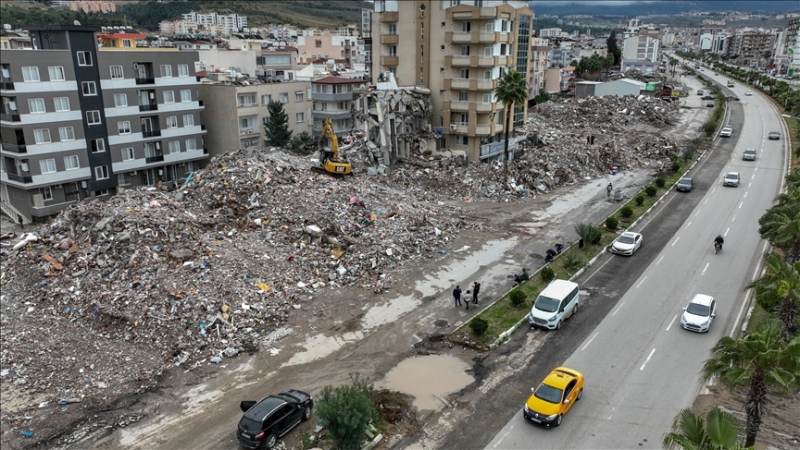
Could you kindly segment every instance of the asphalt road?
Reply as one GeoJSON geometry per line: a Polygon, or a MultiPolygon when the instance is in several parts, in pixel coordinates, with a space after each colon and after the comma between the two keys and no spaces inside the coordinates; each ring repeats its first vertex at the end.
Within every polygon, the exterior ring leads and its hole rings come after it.
{"type": "MultiPolygon", "coordinates": [[[[560,448],[661,448],[661,440],[678,412],[689,405],[701,387],[700,368],[720,337],[730,333],[745,313],[745,287],[753,277],[765,245],[758,237],[758,219],[771,204],[779,188],[784,170],[784,134],[779,115],[759,92],[745,97],[747,89],[738,83],[732,90],[742,101],[731,103],[729,122],[734,128],[734,139],[726,139],[695,175],[699,187],[689,194],[670,193],[653,220],[636,227],[646,236],[642,252],[630,258],[606,257],[586,273],[589,308],[583,308],[579,314],[593,314],[592,302],[611,297],[615,304],[593,331],[582,330],[587,336],[563,364],[583,372],[587,381],[583,398],[567,415],[561,427],[549,430],[527,424],[519,411],[523,403],[513,405],[514,415],[486,447],[491,449],[560,448]],[[698,293],[713,295],[718,301],[717,317],[708,335],[694,334],[679,328],[679,315],[689,298],[698,293]],[[742,182],[738,188],[722,188],[722,175],[728,171],[740,171],[742,182]],[[615,273],[629,279],[629,272],[640,272],[631,288],[615,288],[615,273]],[[714,255],[712,241],[717,233],[725,236],[726,244],[721,254],[714,255]],[[741,152],[749,146],[758,150],[757,162],[741,161],[741,152]],[[766,141],[768,131],[781,131],[781,141],[766,141]],[[725,151],[734,141],[736,145],[731,154],[725,151]]],[[[531,387],[535,386],[545,368],[540,367],[536,377],[529,380],[531,387]]],[[[558,333],[572,333],[569,322],[558,333]]]]}

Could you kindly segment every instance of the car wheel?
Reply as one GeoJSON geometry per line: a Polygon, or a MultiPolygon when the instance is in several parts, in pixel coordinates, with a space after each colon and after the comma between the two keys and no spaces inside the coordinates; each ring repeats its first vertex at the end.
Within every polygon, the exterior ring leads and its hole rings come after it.
{"type": "Polygon", "coordinates": [[[312,410],[311,406],[306,406],[304,409],[303,416],[303,420],[306,421],[310,419],[312,414],[312,410]]]}
{"type": "Polygon", "coordinates": [[[557,418],[554,426],[560,426],[562,421],[563,415],[559,414],[557,418]]]}
{"type": "Polygon", "coordinates": [[[270,434],[267,439],[266,442],[266,449],[270,449],[274,448],[277,442],[277,436],[274,434],[270,434]]]}
{"type": "Polygon", "coordinates": [[[583,390],[581,389],[578,394],[576,400],[577,401],[579,401],[581,399],[583,390]]]}
{"type": "Polygon", "coordinates": [[[562,321],[558,321],[560,322],[557,322],[556,326],[556,330],[559,330],[561,327],[562,321]]]}
{"type": "Polygon", "coordinates": [[[579,303],[576,303],[573,309],[571,316],[573,316],[578,312],[579,308],[579,303]]]}

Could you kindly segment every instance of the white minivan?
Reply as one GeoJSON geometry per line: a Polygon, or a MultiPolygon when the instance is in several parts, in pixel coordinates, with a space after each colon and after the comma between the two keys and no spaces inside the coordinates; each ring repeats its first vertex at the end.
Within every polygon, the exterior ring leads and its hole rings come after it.
{"type": "Polygon", "coordinates": [[[575,314],[578,310],[580,301],[579,285],[571,281],[556,279],[549,283],[540,293],[537,297],[528,316],[528,320],[531,327],[539,327],[549,329],[559,329],[563,321],[575,314]]]}

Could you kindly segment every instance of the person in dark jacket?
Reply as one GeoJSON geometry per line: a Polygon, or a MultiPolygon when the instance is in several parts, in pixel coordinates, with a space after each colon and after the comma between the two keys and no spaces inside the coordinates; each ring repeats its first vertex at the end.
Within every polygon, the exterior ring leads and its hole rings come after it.
{"type": "Polygon", "coordinates": [[[479,292],[481,285],[476,280],[473,285],[472,296],[472,300],[473,304],[477,305],[478,303],[478,298],[479,292]]]}
{"type": "Polygon", "coordinates": [[[461,306],[461,295],[462,291],[459,285],[457,285],[452,294],[454,299],[455,305],[457,307],[461,306]]]}

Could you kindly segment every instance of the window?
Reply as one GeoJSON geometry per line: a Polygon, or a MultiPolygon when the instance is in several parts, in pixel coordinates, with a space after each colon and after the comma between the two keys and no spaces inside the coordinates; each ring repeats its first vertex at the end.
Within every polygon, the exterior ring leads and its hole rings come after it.
{"type": "Polygon", "coordinates": [[[280,96],[280,103],[287,104],[289,101],[289,97],[288,93],[281,93],[280,96]]]}
{"type": "Polygon", "coordinates": [[[492,100],[493,94],[489,93],[485,93],[482,97],[482,102],[485,103],[492,103],[492,100]]]}
{"type": "Polygon", "coordinates": [[[92,152],[95,153],[101,153],[106,151],[105,141],[101,138],[97,139],[92,140],[92,152]]]}
{"type": "Polygon", "coordinates": [[[94,168],[95,176],[96,180],[104,180],[109,178],[109,174],[107,166],[103,165],[104,166],[97,166],[94,168]]]}
{"type": "Polygon", "coordinates": [[[469,100],[469,96],[467,92],[465,91],[458,91],[458,100],[464,102],[468,101],[469,100]]]}
{"type": "Polygon", "coordinates": [[[168,153],[179,153],[180,151],[180,141],[172,141],[168,142],[168,153]]]}
{"type": "Polygon", "coordinates": [[[117,173],[117,184],[120,186],[125,186],[130,184],[130,180],[128,175],[123,173],[119,173],[118,175],[117,173]]]}
{"type": "Polygon", "coordinates": [[[131,160],[135,159],[135,155],[134,148],[132,147],[129,147],[121,149],[121,156],[123,161],[127,160],[131,160]]]}
{"type": "Polygon", "coordinates": [[[492,70],[485,70],[483,76],[484,74],[483,78],[486,80],[491,80],[492,78],[492,70]]]}
{"type": "Polygon", "coordinates": [[[161,65],[160,68],[162,77],[172,77],[172,66],[170,65],[161,65]]]}
{"type": "Polygon", "coordinates": [[[196,140],[193,138],[185,140],[185,145],[187,150],[193,150],[197,149],[196,144],[196,140]]]}
{"type": "Polygon", "coordinates": [[[44,201],[49,201],[53,199],[53,195],[51,186],[47,186],[39,189],[44,201]]]}
{"type": "Polygon", "coordinates": [[[186,77],[190,76],[188,64],[180,64],[176,67],[178,67],[178,76],[181,77],[186,77]]]}
{"type": "Polygon", "coordinates": [[[493,47],[489,46],[483,48],[483,56],[489,57],[493,56],[493,47]]]}
{"type": "Polygon", "coordinates": [[[78,65],[81,66],[92,66],[93,64],[92,56],[91,52],[87,51],[78,51],[77,53],[78,65]]]}
{"type": "Polygon", "coordinates": [[[468,79],[469,77],[469,69],[460,69],[459,72],[459,78],[462,79],[468,79]]]}
{"type": "Polygon", "coordinates": [[[132,44],[130,39],[124,39],[123,42],[123,47],[126,48],[131,48],[132,44]]]}
{"type": "Polygon", "coordinates": [[[94,191],[94,195],[97,197],[110,194],[108,189],[101,189],[103,190],[98,190],[94,191]]]}
{"type": "Polygon", "coordinates": [[[461,22],[461,32],[468,33],[471,31],[471,22],[467,21],[463,22],[461,22]]]}
{"type": "MultiPolygon", "coordinates": [[[[184,89],[180,90],[181,102],[185,103],[193,101],[192,100],[192,93],[190,89],[184,89]]],[[[255,106],[256,102],[255,101],[255,96],[253,96],[253,105],[255,106]]]]}
{"type": "Polygon", "coordinates": [[[460,54],[463,56],[469,56],[470,54],[470,47],[467,45],[460,47],[460,54]]]}
{"type": "Polygon", "coordinates": [[[97,95],[96,85],[94,81],[83,81],[81,83],[83,95],[88,96],[93,96],[97,95]]]}
{"type": "Polygon", "coordinates": [[[175,102],[174,92],[170,90],[168,91],[164,91],[162,95],[163,95],[163,103],[167,104],[171,104],[175,102]]]}
{"type": "Polygon", "coordinates": [[[65,81],[65,74],[63,66],[48,66],[48,72],[50,81],[65,81]]]}
{"type": "Polygon", "coordinates": [[[38,66],[24,66],[20,69],[22,69],[23,80],[26,82],[36,82],[40,81],[38,66]]]}
{"type": "Polygon", "coordinates": [[[166,119],[166,128],[177,128],[178,126],[178,120],[177,116],[168,116],[166,119]]]}
{"type": "Polygon", "coordinates": [[[36,144],[50,143],[51,139],[50,130],[46,128],[40,129],[34,129],[34,140],[36,144]]]}
{"type": "Polygon", "coordinates": [[[71,125],[67,127],[59,127],[59,138],[61,142],[75,140],[75,136],[74,129],[71,125]]]}
{"type": "Polygon", "coordinates": [[[298,102],[303,102],[304,100],[304,92],[302,91],[296,91],[295,94],[295,101],[298,102]]]}
{"type": "Polygon", "coordinates": [[[397,47],[394,45],[390,45],[389,47],[388,45],[389,55],[390,56],[397,56],[397,47]]]}
{"type": "Polygon", "coordinates": [[[80,168],[80,163],[78,155],[69,155],[64,157],[64,160],[65,170],[74,170],[80,168]]]}
{"type": "Polygon", "coordinates": [[[131,132],[131,122],[129,121],[119,121],[118,123],[117,121],[118,134],[122,135],[125,134],[130,134],[131,132]]]}
{"type": "Polygon", "coordinates": [[[469,144],[469,140],[468,136],[464,135],[458,137],[461,142],[461,144],[465,146],[469,144]]]}
{"type": "Polygon", "coordinates": [[[322,43],[321,40],[315,40],[315,48],[320,48],[322,47],[322,43]]]}
{"type": "Polygon", "coordinates": [[[96,125],[101,124],[101,120],[100,113],[98,110],[91,110],[86,112],[86,120],[88,125],[96,125]]]}
{"type": "Polygon", "coordinates": [[[57,112],[70,111],[69,97],[56,97],[53,99],[55,111],[57,112]]]}
{"type": "Polygon", "coordinates": [[[115,93],[113,96],[114,106],[117,107],[126,107],[128,106],[127,95],[128,94],[122,93],[115,93]]]}
{"type": "Polygon", "coordinates": [[[296,113],[296,123],[298,123],[299,124],[304,122],[304,113],[302,112],[298,112],[300,113],[296,113]]]}
{"type": "Polygon", "coordinates": [[[389,23],[388,26],[388,34],[391,35],[396,35],[397,33],[397,25],[394,23],[389,23]]]}
{"type": "Polygon", "coordinates": [[[183,116],[183,126],[186,127],[190,127],[195,125],[194,119],[194,115],[190,114],[186,114],[184,115],[183,116]]]}
{"type": "Polygon", "coordinates": [[[40,169],[42,174],[54,173],[57,171],[55,161],[55,159],[46,159],[40,161],[40,169]]]}
{"type": "Polygon", "coordinates": [[[40,98],[33,98],[28,100],[29,109],[31,114],[44,113],[46,112],[45,103],[44,99],[40,98]]]}
{"type": "Polygon", "coordinates": [[[109,67],[111,80],[112,79],[123,79],[124,77],[123,66],[121,65],[113,65],[109,67]]]}
{"type": "Polygon", "coordinates": [[[267,94],[265,94],[261,96],[261,101],[262,105],[268,105],[272,100],[271,95],[267,94]]]}

